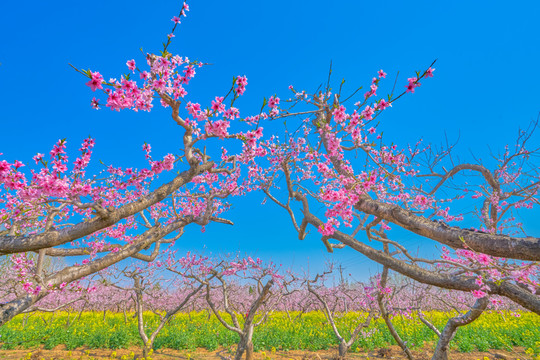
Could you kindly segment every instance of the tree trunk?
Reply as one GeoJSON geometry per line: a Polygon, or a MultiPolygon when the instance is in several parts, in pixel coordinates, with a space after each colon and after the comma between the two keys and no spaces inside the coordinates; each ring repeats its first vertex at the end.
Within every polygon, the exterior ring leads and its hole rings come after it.
{"type": "Polygon", "coordinates": [[[143,345],[143,358],[146,359],[150,354],[151,349],[152,351],[153,345],[152,341],[149,341],[143,345]]]}
{"type": "Polygon", "coordinates": [[[25,328],[27,324],[28,320],[30,316],[30,313],[29,315],[25,315],[23,319],[22,326],[23,324],[23,328],[25,328]]]}
{"type": "Polygon", "coordinates": [[[287,307],[285,310],[289,321],[292,323],[293,322],[291,316],[290,317],[290,313],[287,307]]]}
{"type": "Polygon", "coordinates": [[[246,350],[246,360],[253,360],[253,344],[251,340],[247,343],[246,350]]]}
{"type": "Polygon", "coordinates": [[[70,317],[71,313],[69,310],[67,313],[67,316],[65,328],[68,328],[70,324],[70,317]]]}
{"type": "Polygon", "coordinates": [[[79,321],[85,308],[87,303],[85,303],[83,307],[81,309],[77,317],[77,321],[79,321]]]}
{"type": "MultiPolygon", "coordinates": [[[[409,360],[414,360],[413,356],[406,344],[401,338],[395,329],[393,325],[385,305],[384,300],[384,295],[379,292],[377,296],[377,302],[379,306],[381,314],[390,333],[400,347],[406,355],[409,360]]],[[[389,270],[387,266],[384,266],[381,276],[380,284],[381,288],[387,287],[386,286],[388,275],[389,270]]],[[[384,243],[383,246],[385,253],[389,253],[388,243],[384,243]]]]}
{"type": "Polygon", "coordinates": [[[253,360],[253,350],[252,335],[252,331],[251,334],[243,335],[240,340],[238,344],[237,349],[235,356],[235,360],[241,360],[245,351],[246,356],[245,359],[248,360],[253,360]]]}
{"type": "Polygon", "coordinates": [[[344,359],[346,356],[349,349],[349,346],[342,340],[339,345],[338,352],[339,350],[339,355],[340,359],[344,359]]]}
{"type": "Polygon", "coordinates": [[[245,350],[247,344],[246,343],[244,339],[245,338],[241,338],[239,343],[238,343],[236,352],[235,356],[235,360],[241,360],[245,350]]]}
{"type": "Polygon", "coordinates": [[[448,346],[450,342],[454,337],[457,331],[458,327],[466,325],[476,320],[483,312],[486,308],[489,302],[487,297],[477,299],[477,300],[472,308],[465,314],[458,317],[454,317],[448,320],[447,324],[441,333],[432,360],[448,360],[448,346]]]}

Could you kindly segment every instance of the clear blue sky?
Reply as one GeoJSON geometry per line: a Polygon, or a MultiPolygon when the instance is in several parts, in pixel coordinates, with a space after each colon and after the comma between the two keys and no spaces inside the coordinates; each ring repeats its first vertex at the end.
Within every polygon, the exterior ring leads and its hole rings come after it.
{"type": "MultiPolygon", "coordinates": [[[[452,140],[461,135],[457,150],[466,159],[471,152],[488,157],[487,146],[496,149],[514,140],[519,127],[525,127],[540,112],[540,21],[540,1],[335,1],[196,1],[190,2],[191,12],[183,22],[170,51],[214,64],[199,72],[187,91],[202,102],[207,102],[228,87],[233,75],[247,74],[249,85],[240,105],[244,115],[257,111],[264,95],[287,94],[287,85],[294,84],[297,89],[313,90],[326,79],[329,64],[332,59],[335,79],[345,78],[350,86],[367,85],[376,71],[382,68],[392,77],[399,69],[402,79],[438,59],[434,78],[424,82],[414,95],[406,98],[381,117],[386,139],[393,139],[403,144],[422,138],[427,142],[441,143],[446,132],[452,140]]],[[[165,110],[146,113],[95,111],[90,108],[91,93],[83,78],[69,67],[67,63],[100,71],[107,79],[128,71],[124,63],[129,59],[144,61],[138,49],[157,51],[172,25],[170,19],[179,12],[180,1],[2,1],[0,5],[0,151],[5,159],[28,162],[35,153],[48,151],[57,139],[65,137],[73,150],[88,134],[96,139],[95,159],[124,166],[143,166],[141,146],[145,141],[151,144],[157,156],[178,149],[180,134],[165,110]]],[[[258,193],[236,204],[229,216],[237,225],[233,228],[212,225],[203,236],[198,230],[189,232],[179,245],[183,250],[206,247],[208,251],[241,250],[297,267],[309,260],[315,269],[326,256],[322,243],[315,237],[299,242],[285,214],[269,204],[262,210],[253,207],[263,199],[258,193]]],[[[376,271],[374,266],[352,251],[342,250],[334,256],[359,277],[376,271]]],[[[537,211],[523,219],[529,224],[539,216],[537,211]]],[[[540,229],[531,225],[528,229],[538,237],[540,229]]]]}

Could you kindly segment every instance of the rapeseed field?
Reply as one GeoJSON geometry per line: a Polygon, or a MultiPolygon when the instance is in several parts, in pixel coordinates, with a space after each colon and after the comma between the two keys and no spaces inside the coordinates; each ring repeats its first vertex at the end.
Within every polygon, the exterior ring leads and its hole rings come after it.
{"type": "MultiPolygon", "coordinates": [[[[137,322],[133,313],[119,313],[85,312],[81,314],[63,311],[54,313],[35,313],[27,315],[19,315],[0,329],[0,343],[3,349],[32,348],[42,345],[48,350],[62,344],[68,350],[81,347],[107,349],[127,348],[131,346],[142,346],[137,327],[137,322]]],[[[523,347],[532,355],[540,354],[540,316],[527,312],[493,312],[485,312],[478,320],[467,326],[460,328],[451,344],[452,349],[459,352],[484,351],[491,349],[511,350],[516,346],[523,347]]],[[[337,341],[323,313],[273,312],[267,321],[254,330],[254,346],[256,351],[295,350],[315,351],[336,348],[337,341]]],[[[177,314],[155,339],[154,349],[167,348],[178,350],[202,348],[211,350],[236,344],[239,336],[224,328],[214,316],[203,311],[177,314]]],[[[437,339],[436,335],[414,315],[393,317],[393,322],[400,335],[412,349],[433,346],[437,339]]],[[[372,324],[352,347],[351,352],[360,352],[395,344],[383,321],[379,319],[372,324]]],[[[357,321],[365,319],[365,314],[351,312],[337,318],[337,325],[342,335],[353,330],[357,321]]],[[[443,328],[450,314],[442,312],[432,311],[424,314],[439,329],[443,328]]],[[[159,318],[156,314],[149,312],[144,314],[147,329],[150,333],[158,324],[159,318]]]]}

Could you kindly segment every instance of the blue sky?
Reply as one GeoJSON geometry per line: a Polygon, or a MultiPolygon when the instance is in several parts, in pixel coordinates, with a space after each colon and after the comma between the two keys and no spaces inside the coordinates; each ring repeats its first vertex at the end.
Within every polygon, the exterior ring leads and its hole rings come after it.
{"type": "MultiPolygon", "coordinates": [[[[472,152],[483,158],[489,156],[488,145],[496,150],[513,141],[519,129],[535,119],[540,109],[540,48],[538,44],[540,3],[536,1],[511,2],[503,1],[385,1],[237,1],[191,1],[189,16],[184,19],[170,51],[214,64],[199,72],[187,91],[203,103],[226,90],[234,75],[247,75],[249,83],[246,94],[239,104],[243,115],[257,112],[264,96],[287,93],[288,84],[310,92],[325,81],[331,60],[335,79],[346,78],[348,87],[367,86],[377,70],[384,69],[392,78],[399,69],[402,82],[416,70],[423,69],[437,58],[435,77],[424,82],[414,95],[406,97],[380,118],[386,138],[404,144],[422,138],[427,142],[441,143],[446,133],[450,139],[461,138],[456,151],[466,160],[472,152]]],[[[48,151],[58,138],[67,138],[68,144],[75,149],[88,134],[96,139],[95,159],[123,166],[141,166],[144,162],[140,145],[149,142],[157,156],[178,149],[180,134],[165,110],[150,113],[114,112],[107,109],[96,111],[90,108],[91,92],[82,77],[70,68],[68,64],[100,71],[107,79],[128,71],[124,63],[131,58],[143,62],[139,49],[156,52],[173,24],[169,20],[178,13],[180,1],[115,1],[29,1],[23,2],[5,1],[0,4],[0,151],[5,159],[28,162],[35,153],[48,151]]],[[[321,242],[315,237],[299,242],[285,214],[269,204],[260,210],[261,194],[256,194],[236,203],[229,216],[236,224],[233,228],[213,225],[203,236],[197,229],[191,230],[178,246],[182,250],[207,248],[211,252],[241,250],[289,265],[318,268],[327,255],[321,242]]],[[[376,267],[360,255],[343,249],[333,256],[358,278],[376,272],[376,267]]],[[[540,215],[538,211],[523,215],[527,230],[537,235],[540,229],[529,224],[540,215]]],[[[404,233],[404,240],[417,247],[427,242],[404,233]]]]}

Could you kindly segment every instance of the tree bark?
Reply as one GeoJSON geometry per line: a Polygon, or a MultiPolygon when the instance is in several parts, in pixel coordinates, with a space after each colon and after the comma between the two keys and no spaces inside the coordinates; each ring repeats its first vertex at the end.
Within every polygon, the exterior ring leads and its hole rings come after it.
{"type": "Polygon", "coordinates": [[[143,345],[143,358],[146,359],[149,355],[150,352],[153,347],[153,344],[149,342],[143,345]]]}
{"type": "Polygon", "coordinates": [[[344,340],[342,340],[339,345],[338,349],[338,353],[340,358],[343,359],[345,358],[350,347],[348,346],[344,340]]]}
{"type": "Polygon", "coordinates": [[[42,297],[36,296],[26,295],[24,296],[4,304],[0,304],[0,326],[4,324],[18,314],[22,312],[27,309],[42,297]]]}
{"type": "Polygon", "coordinates": [[[252,340],[253,328],[251,328],[251,331],[248,330],[247,334],[243,335],[240,340],[238,344],[235,356],[235,360],[241,360],[244,353],[246,354],[245,359],[248,360],[253,360],[253,345],[252,340]]]}
{"type": "Polygon", "coordinates": [[[355,209],[367,214],[376,216],[410,231],[456,249],[464,249],[468,248],[491,256],[531,261],[540,261],[540,238],[530,237],[520,238],[499,234],[493,234],[450,226],[443,222],[428,219],[414,214],[397,205],[383,203],[365,196],[355,205],[355,209]]]}

